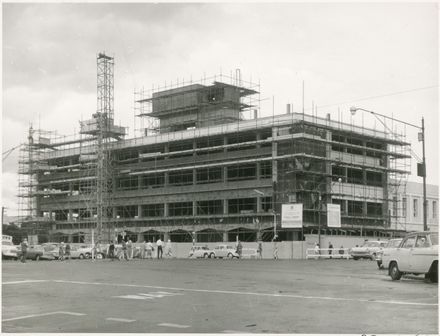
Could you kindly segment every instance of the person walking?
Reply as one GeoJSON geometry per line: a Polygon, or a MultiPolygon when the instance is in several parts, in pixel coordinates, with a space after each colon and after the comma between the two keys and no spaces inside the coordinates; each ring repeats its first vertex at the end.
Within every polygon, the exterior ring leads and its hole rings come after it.
{"type": "Polygon", "coordinates": [[[113,241],[110,241],[109,247],[108,250],[108,259],[109,257],[111,261],[114,261],[115,253],[115,245],[113,241]]]}
{"type": "Polygon", "coordinates": [[[163,246],[162,248],[163,243],[160,238],[159,238],[156,243],[157,247],[157,258],[160,259],[163,257],[163,246]]]}
{"type": "Polygon", "coordinates": [[[333,246],[331,242],[330,241],[328,246],[330,259],[332,259],[333,246]]]}
{"type": "Polygon", "coordinates": [[[259,241],[258,243],[257,252],[260,260],[261,258],[262,260],[262,256],[263,248],[262,241],[259,241]]]}
{"type": "Polygon", "coordinates": [[[314,250],[315,254],[315,256],[316,254],[318,259],[319,259],[320,251],[320,247],[318,243],[316,243],[315,246],[314,250]]]}
{"type": "Polygon", "coordinates": [[[65,247],[65,255],[67,260],[70,260],[71,256],[71,248],[70,243],[67,243],[65,247]]]}
{"type": "Polygon", "coordinates": [[[128,260],[131,260],[133,257],[133,245],[131,239],[129,239],[127,243],[127,248],[128,260]]]}
{"type": "Polygon", "coordinates": [[[236,250],[238,255],[238,258],[241,259],[242,253],[242,246],[241,241],[238,241],[236,250]]]}
{"type": "Polygon", "coordinates": [[[152,253],[154,250],[153,246],[150,240],[149,240],[146,245],[146,258],[150,259],[154,258],[152,256],[152,253]]]}
{"type": "Polygon", "coordinates": [[[277,241],[277,237],[276,235],[273,239],[273,245],[274,243],[273,252],[273,256],[276,261],[278,258],[278,248],[277,241]]]}
{"type": "Polygon", "coordinates": [[[64,247],[64,242],[61,242],[60,246],[59,247],[59,261],[63,261],[64,259],[64,251],[65,245],[64,247]]]}
{"type": "Polygon", "coordinates": [[[26,263],[27,253],[28,245],[27,238],[23,238],[23,239],[20,245],[21,247],[21,261],[22,263],[26,263]]]}
{"type": "Polygon", "coordinates": [[[165,249],[166,253],[165,252],[166,257],[172,258],[172,248],[171,241],[172,240],[168,239],[165,245],[165,249]]]}
{"type": "Polygon", "coordinates": [[[146,255],[147,245],[147,243],[145,239],[141,247],[141,259],[145,259],[146,255]]]}
{"type": "Polygon", "coordinates": [[[127,260],[128,260],[127,251],[127,245],[124,239],[123,239],[121,243],[122,245],[122,259],[127,260]]]}

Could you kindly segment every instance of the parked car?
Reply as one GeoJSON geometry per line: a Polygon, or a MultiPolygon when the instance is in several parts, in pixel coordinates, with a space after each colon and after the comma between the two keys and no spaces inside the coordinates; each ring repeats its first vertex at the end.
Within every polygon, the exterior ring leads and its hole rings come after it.
{"type": "Polygon", "coordinates": [[[376,258],[377,252],[379,252],[381,248],[385,247],[387,243],[387,241],[367,241],[360,247],[354,247],[350,249],[350,254],[354,260],[357,260],[362,258],[366,259],[375,260],[376,258]]]}
{"type": "Polygon", "coordinates": [[[388,269],[389,263],[390,249],[394,249],[398,247],[400,244],[402,240],[402,238],[397,238],[395,239],[390,239],[387,244],[386,246],[376,253],[376,259],[379,269],[384,269],[382,268],[388,269]]]}
{"type": "Polygon", "coordinates": [[[190,251],[189,253],[189,257],[192,258],[214,258],[215,254],[213,250],[209,249],[208,246],[193,246],[190,251]]]}
{"type": "Polygon", "coordinates": [[[50,254],[55,258],[53,259],[58,259],[59,255],[59,247],[60,243],[59,243],[47,242],[49,243],[45,243],[41,244],[46,254],[50,254]]]}
{"type": "Polygon", "coordinates": [[[403,239],[398,248],[391,250],[389,260],[389,269],[388,273],[392,280],[398,280],[405,274],[414,274],[416,275],[423,274],[433,282],[438,282],[438,234],[429,232],[416,232],[409,234],[403,239]]]}
{"type": "MultiPolygon", "coordinates": [[[[38,260],[44,255],[44,251],[43,246],[39,245],[29,245],[27,251],[26,255],[26,259],[29,259],[38,260]]],[[[17,249],[17,257],[20,258],[22,257],[22,253],[21,246],[18,246],[17,249]]]]}
{"type": "Polygon", "coordinates": [[[244,259],[257,259],[258,257],[257,249],[253,248],[243,248],[242,251],[241,258],[244,259]]]}
{"type": "Polygon", "coordinates": [[[2,235],[2,259],[12,259],[16,260],[18,258],[17,255],[17,246],[14,245],[12,240],[12,236],[6,235],[2,235]]]}
{"type": "Polygon", "coordinates": [[[217,245],[214,249],[214,258],[239,258],[239,256],[236,251],[236,248],[232,246],[228,245],[217,245]]]}

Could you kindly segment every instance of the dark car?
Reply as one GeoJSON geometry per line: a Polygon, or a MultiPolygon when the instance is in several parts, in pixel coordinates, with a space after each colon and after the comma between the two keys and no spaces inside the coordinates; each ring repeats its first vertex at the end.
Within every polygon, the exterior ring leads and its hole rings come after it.
{"type": "MultiPolygon", "coordinates": [[[[43,259],[50,260],[54,259],[53,255],[50,253],[45,252],[44,247],[40,245],[30,245],[27,250],[26,260],[27,259],[38,260],[43,259]]],[[[17,247],[17,257],[20,258],[22,254],[21,247],[17,247]]]]}

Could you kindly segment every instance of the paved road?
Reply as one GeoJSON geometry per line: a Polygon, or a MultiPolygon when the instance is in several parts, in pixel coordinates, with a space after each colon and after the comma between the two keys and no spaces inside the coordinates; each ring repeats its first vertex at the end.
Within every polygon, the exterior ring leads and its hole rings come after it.
{"type": "Polygon", "coordinates": [[[394,282],[371,261],[335,260],[184,260],[170,259],[168,260],[127,261],[92,260],[58,262],[30,261],[25,264],[17,262],[4,262],[2,268],[2,332],[130,332],[175,333],[304,333],[330,334],[349,333],[438,334],[438,287],[420,277],[407,278],[394,282]]]}

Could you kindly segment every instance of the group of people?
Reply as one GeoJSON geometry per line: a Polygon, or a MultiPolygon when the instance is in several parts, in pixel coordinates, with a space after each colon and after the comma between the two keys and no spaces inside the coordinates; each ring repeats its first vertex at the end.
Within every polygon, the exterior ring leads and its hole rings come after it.
{"type": "Polygon", "coordinates": [[[62,241],[59,247],[59,255],[58,259],[59,261],[63,261],[65,259],[70,260],[71,254],[71,247],[69,243],[65,244],[64,243],[62,241]]]}
{"type": "MultiPolygon", "coordinates": [[[[332,255],[334,251],[336,252],[334,247],[331,242],[329,242],[328,247],[328,254],[330,255],[330,259],[332,259],[332,255]]],[[[321,249],[319,243],[316,243],[315,246],[314,250],[316,255],[320,255],[321,253],[321,249]]],[[[345,254],[343,245],[341,245],[339,250],[339,254],[341,255],[345,254]]]]}
{"type": "MultiPolygon", "coordinates": [[[[151,241],[145,241],[141,244],[139,258],[142,259],[153,259],[153,253],[157,249],[157,259],[163,259],[164,248],[165,246],[165,256],[170,258],[173,256],[172,251],[171,241],[169,238],[165,245],[160,238],[156,242],[156,249],[151,241]]],[[[116,251],[115,243],[111,241],[108,250],[108,256],[112,261],[116,258],[120,259],[129,260],[133,259],[135,256],[135,249],[130,238],[127,242],[124,240],[121,241],[121,251],[116,251]]]]}

